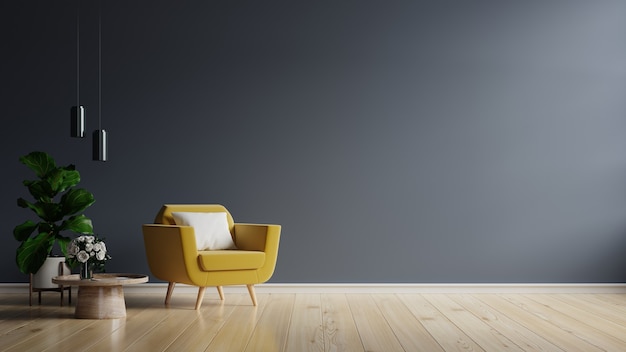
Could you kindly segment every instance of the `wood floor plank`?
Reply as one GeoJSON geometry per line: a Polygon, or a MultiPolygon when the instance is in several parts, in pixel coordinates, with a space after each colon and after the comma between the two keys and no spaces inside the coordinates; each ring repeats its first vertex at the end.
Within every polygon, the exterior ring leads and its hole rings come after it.
{"type": "Polygon", "coordinates": [[[580,294],[571,295],[565,294],[554,294],[553,297],[563,302],[581,309],[592,312],[597,316],[613,322],[621,326],[626,326],[626,314],[613,308],[612,304],[608,304],[601,300],[595,300],[594,295],[580,294]]]}
{"type": "Polygon", "coordinates": [[[615,323],[600,316],[596,311],[595,307],[589,307],[593,309],[582,309],[574,305],[569,304],[557,298],[550,294],[534,294],[526,297],[538,303],[552,309],[583,323],[588,326],[598,330],[596,327],[602,327],[601,332],[608,334],[626,344],[626,326],[615,323]]]}
{"type": "Polygon", "coordinates": [[[71,319],[64,320],[59,320],[60,323],[55,325],[52,331],[42,331],[36,332],[32,330],[28,337],[21,334],[3,336],[2,340],[9,336],[19,338],[20,340],[11,339],[15,342],[19,342],[8,348],[2,350],[9,352],[36,351],[42,351],[49,346],[57,344],[68,337],[75,335],[76,333],[93,324],[93,322],[87,321],[82,321],[71,319]]]}
{"type": "Polygon", "coordinates": [[[25,295],[21,293],[5,293],[0,295],[0,309],[8,308],[6,307],[9,306],[20,306],[26,304],[27,306],[28,302],[28,295],[25,295]]]}
{"type": "Polygon", "coordinates": [[[44,305],[42,306],[30,306],[26,303],[19,303],[2,310],[0,322],[0,336],[14,332],[20,329],[28,329],[28,326],[31,326],[30,330],[34,330],[38,329],[37,326],[32,324],[40,323],[39,319],[52,319],[52,321],[56,321],[60,318],[72,318],[74,311],[72,307],[61,307],[57,305],[51,306],[44,305]]]}
{"type": "MultiPolygon", "coordinates": [[[[146,304],[146,300],[139,297],[133,297],[127,301],[127,318],[123,319],[87,320],[82,319],[74,321],[85,323],[89,322],[89,324],[80,324],[85,327],[77,329],[75,334],[68,336],[56,344],[52,344],[40,351],[45,352],[63,352],[75,350],[77,346],[81,346],[81,350],[84,350],[105,340],[105,341],[112,336],[112,332],[119,329],[123,329],[128,320],[135,321],[134,317],[140,312],[152,304],[146,304]]],[[[47,332],[50,334],[55,334],[55,330],[47,332]]]]}
{"type": "Polygon", "coordinates": [[[100,352],[123,351],[148,332],[157,324],[167,317],[166,308],[160,308],[155,306],[150,309],[144,309],[140,311],[135,315],[126,317],[125,322],[122,327],[113,331],[104,339],[84,350],[87,352],[100,352]]]}
{"type": "Polygon", "coordinates": [[[429,352],[444,351],[437,342],[416,318],[399,299],[396,295],[382,294],[374,294],[373,298],[388,324],[392,329],[405,351],[422,351],[429,352]]]}
{"type": "Polygon", "coordinates": [[[44,300],[42,305],[28,306],[27,295],[0,294],[0,350],[62,352],[74,350],[89,351],[267,351],[457,351],[503,351],[517,347],[526,351],[571,352],[626,351],[626,295],[610,294],[375,294],[258,294],[258,307],[251,306],[247,293],[230,294],[224,303],[216,295],[208,297],[199,311],[194,310],[196,294],[182,292],[175,295],[169,307],[163,305],[164,294],[126,294],[127,318],[104,320],[73,319],[74,306],[59,307],[58,300],[44,300]]]}
{"type": "Polygon", "coordinates": [[[603,351],[597,347],[588,343],[569,332],[534,314],[523,304],[516,304],[506,299],[511,296],[509,295],[484,294],[479,297],[481,301],[509,317],[511,319],[531,330],[541,332],[541,336],[565,351],[594,352],[603,351]]]}
{"type": "Polygon", "coordinates": [[[626,313],[626,294],[598,294],[592,296],[596,298],[596,299],[610,304],[617,309],[621,310],[622,312],[626,313]]]}
{"type": "Polygon", "coordinates": [[[290,351],[315,352],[324,351],[324,330],[320,294],[299,294],[295,296],[295,301],[287,334],[286,351],[290,351]]]}
{"type": "Polygon", "coordinates": [[[70,307],[61,307],[57,306],[49,307],[44,306],[42,307],[39,306],[35,307],[29,307],[25,314],[3,321],[0,325],[2,329],[0,336],[0,348],[6,349],[30,339],[45,339],[48,331],[55,329],[60,325],[73,318],[73,309],[70,307]]]}
{"type": "Polygon", "coordinates": [[[438,310],[433,306],[421,295],[418,294],[412,295],[398,295],[411,312],[437,341],[445,351],[485,351],[480,346],[461,330],[438,310]]]}
{"type": "Polygon", "coordinates": [[[564,351],[558,347],[531,330],[525,327],[498,311],[485,304],[475,297],[480,295],[461,294],[449,295],[449,297],[479,318],[484,322],[500,332],[525,351],[564,351]]]}
{"type": "MultiPolygon", "coordinates": [[[[199,311],[195,309],[195,301],[197,295],[185,294],[177,296],[177,302],[167,307],[159,307],[164,309],[165,319],[154,325],[152,329],[144,334],[129,346],[126,351],[131,352],[136,351],[140,352],[145,351],[164,351],[176,340],[188,330],[192,326],[198,326],[197,322],[200,316],[212,316],[216,315],[221,316],[224,309],[225,301],[218,300],[216,295],[213,299],[205,300],[199,311]]],[[[241,296],[240,294],[239,299],[235,298],[235,301],[239,302],[241,296]]],[[[206,337],[203,331],[201,336],[206,337]]]]}
{"type": "Polygon", "coordinates": [[[235,306],[229,318],[218,331],[211,341],[206,351],[244,351],[257,323],[263,312],[267,307],[271,299],[271,295],[267,294],[257,294],[258,305],[256,306],[242,304],[235,306]]]}
{"type": "MultiPolygon", "coordinates": [[[[156,295],[130,295],[126,298],[127,308],[127,317],[119,320],[120,326],[106,338],[91,346],[87,351],[140,350],[144,346],[153,346],[152,350],[164,350],[178,335],[171,330],[176,330],[179,326],[171,323],[182,321],[184,316],[191,316],[196,319],[195,302],[196,294],[177,294],[176,299],[172,299],[169,306],[163,304],[164,293],[156,295]]],[[[209,307],[209,302],[205,301],[209,307]]]]}
{"type": "MultiPolygon", "coordinates": [[[[23,317],[27,320],[32,319],[34,311],[42,307],[46,308],[51,306],[50,305],[36,306],[32,307],[28,305],[28,296],[23,294],[1,294],[0,309],[1,314],[0,317],[0,336],[4,331],[15,329],[14,322],[20,318],[18,317],[23,317]]],[[[61,309],[58,305],[53,308],[61,309]]]]}
{"type": "Polygon", "coordinates": [[[594,327],[587,325],[585,321],[578,320],[560,312],[558,307],[551,307],[547,304],[539,303],[531,298],[531,295],[522,295],[516,294],[514,295],[507,295],[506,299],[534,314],[544,320],[564,330],[594,346],[607,351],[619,351],[626,350],[626,343],[594,327]]]}
{"type": "MultiPolygon", "coordinates": [[[[77,322],[85,324],[75,329],[75,333],[67,336],[65,338],[54,344],[50,344],[43,349],[38,349],[35,351],[50,352],[61,352],[72,351],[76,349],[76,346],[80,346],[81,350],[86,349],[101,342],[109,338],[112,332],[124,326],[127,320],[123,319],[97,320],[82,320],[77,320],[77,322]]],[[[56,333],[54,330],[47,333],[52,335],[56,333]]]]}
{"type": "MultiPolygon", "coordinates": [[[[163,351],[170,345],[172,341],[178,338],[188,327],[196,322],[198,314],[195,310],[171,309],[167,311],[165,318],[154,324],[150,330],[134,341],[131,345],[127,347],[125,351],[133,352],[156,351],[163,351]]],[[[214,307],[205,307],[205,309],[210,309],[214,307]]]]}
{"type": "Polygon", "coordinates": [[[370,294],[349,294],[347,297],[354,320],[360,335],[361,340],[366,351],[379,351],[383,352],[390,351],[405,351],[379,309],[370,294]]]}
{"type": "Polygon", "coordinates": [[[347,298],[345,294],[321,294],[321,300],[323,316],[324,336],[324,351],[335,352],[355,352],[364,351],[357,327],[354,321],[347,298]]]}
{"type": "Polygon", "coordinates": [[[483,321],[447,296],[442,294],[424,294],[424,298],[444,315],[453,323],[485,350],[490,351],[509,351],[522,352],[523,350],[499,331],[483,321]]]}
{"type": "Polygon", "coordinates": [[[174,339],[173,342],[164,350],[173,352],[177,351],[194,352],[205,351],[217,333],[229,319],[235,308],[240,305],[245,306],[249,306],[249,296],[246,294],[229,294],[224,303],[218,306],[212,306],[208,309],[202,307],[198,313],[195,322],[187,327],[184,332],[174,339]]]}
{"type": "Polygon", "coordinates": [[[295,294],[272,294],[272,298],[257,323],[257,324],[245,350],[246,352],[265,351],[284,351],[286,339],[295,300],[295,294]]]}
{"type": "Polygon", "coordinates": [[[626,316],[626,295],[608,294],[599,294],[597,295],[580,295],[580,297],[583,297],[588,300],[591,301],[600,306],[608,308],[616,313],[622,316],[626,316]]]}

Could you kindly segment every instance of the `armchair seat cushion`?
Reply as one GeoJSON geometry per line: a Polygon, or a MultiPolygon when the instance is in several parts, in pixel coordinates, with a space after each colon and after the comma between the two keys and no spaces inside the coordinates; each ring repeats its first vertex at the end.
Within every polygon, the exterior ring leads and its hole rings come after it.
{"type": "Polygon", "coordinates": [[[199,251],[198,260],[201,269],[205,271],[245,270],[253,270],[261,268],[265,262],[265,252],[257,251],[235,250],[213,250],[209,251],[199,251]]]}

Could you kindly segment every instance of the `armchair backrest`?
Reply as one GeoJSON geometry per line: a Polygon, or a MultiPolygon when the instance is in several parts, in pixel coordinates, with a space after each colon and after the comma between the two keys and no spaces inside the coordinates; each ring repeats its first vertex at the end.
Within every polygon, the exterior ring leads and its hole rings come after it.
{"type": "Polygon", "coordinates": [[[161,208],[155,219],[154,223],[157,224],[176,225],[171,212],[224,212],[227,214],[227,218],[231,234],[234,233],[234,221],[228,210],[223,206],[219,204],[164,204],[161,208]]]}

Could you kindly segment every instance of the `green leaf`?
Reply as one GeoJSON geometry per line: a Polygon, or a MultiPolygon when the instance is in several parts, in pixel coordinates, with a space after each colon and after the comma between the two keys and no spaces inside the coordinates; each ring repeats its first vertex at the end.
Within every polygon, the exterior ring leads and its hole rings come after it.
{"type": "Polygon", "coordinates": [[[16,262],[19,269],[23,274],[35,273],[40,269],[50,252],[54,243],[54,236],[52,236],[48,233],[41,233],[34,237],[25,241],[18,247],[16,255],[16,262]]]}
{"type": "Polygon", "coordinates": [[[32,203],[20,198],[18,201],[18,206],[25,208],[28,208],[34,211],[40,218],[46,222],[54,222],[62,220],[63,216],[62,209],[60,204],[52,203],[42,203],[40,202],[32,203]]]}
{"type": "Polygon", "coordinates": [[[38,224],[30,220],[27,220],[27,221],[15,227],[13,231],[14,236],[16,240],[22,242],[28,239],[29,237],[34,231],[38,226],[38,224]]]}
{"type": "Polygon", "coordinates": [[[57,232],[59,231],[55,229],[56,227],[54,223],[40,222],[38,227],[39,233],[47,232],[48,233],[57,232]]]}
{"type": "Polygon", "coordinates": [[[55,168],[57,169],[51,170],[49,171],[45,178],[43,178],[43,181],[48,183],[50,185],[50,189],[56,194],[58,194],[58,190],[62,181],[63,177],[63,173],[61,169],[55,168]]]}
{"type": "Polygon", "coordinates": [[[95,202],[94,196],[89,192],[84,189],[72,189],[65,193],[62,197],[60,203],[62,207],[62,211],[64,215],[71,215],[75,214],[84,210],[95,202]]]}
{"type": "Polygon", "coordinates": [[[60,230],[67,230],[72,231],[76,233],[83,234],[93,234],[93,229],[92,220],[81,214],[82,215],[71,217],[60,226],[60,230]]]}
{"type": "Polygon", "coordinates": [[[22,208],[27,208],[29,203],[25,199],[21,198],[18,198],[17,203],[18,206],[22,208]]]}
{"type": "Polygon", "coordinates": [[[50,184],[46,181],[42,180],[34,181],[26,180],[22,182],[28,188],[29,192],[36,200],[44,202],[50,202],[51,200],[56,194],[51,188],[50,184]]]}
{"type": "Polygon", "coordinates": [[[50,185],[50,189],[54,192],[55,195],[63,192],[67,189],[72,187],[76,185],[80,182],[80,175],[78,171],[72,169],[64,168],[57,168],[59,169],[52,170],[49,174],[44,180],[50,185]]]}
{"type": "Polygon", "coordinates": [[[28,154],[28,155],[20,157],[20,161],[36,173],[37,176],[41,178],[45,178],[48,173],[57,168],[54,159],[45,152],[40,152],[36,151],[28,154]]]}
{"type": "Polygon", "coordinates": [[[64,192],[68,189],[75,186],[80,182],[81,178],[79,172],[75,170],[73,165],[59,169],[61,172],[62,178],[61,176],[61,181],[58,187],[58,193],[64,192]]]}
{"type": "Polygon", "coordinates": [[[57,238],[58,243],[63,255],[67,258],[67,247],[71,240],[69,237],[61,236],[57,236],[56,240],[57,238]]]}

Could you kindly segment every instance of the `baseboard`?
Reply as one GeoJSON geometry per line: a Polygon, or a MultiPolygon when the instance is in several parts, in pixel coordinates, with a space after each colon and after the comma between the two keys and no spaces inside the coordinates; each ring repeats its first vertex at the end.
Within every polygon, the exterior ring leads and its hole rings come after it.
{"type": "MultiPolygon", "coordinates": [[[[626,294],[626,283],[609,283],[605,284],[591,283],[575,283],[571,284],[549,283],[534,284],[530,283],[510,284],[391,284],[384,283],[342,284],[324,284],[320,283],[312,284],[267,283],[255,285],[257,294],[271,293],[377,293],[398,294],[441,293],[563,293],[569,294],[580,293],[593,293],[597,294],[614,293],[626,294]]],[[[129,285],[124,288],[126,293],[165,294],[167,283],[146,283],[137,285],[129,285]]],[[[7,293],[28,293],[28,283],[0,283],[0,294],[7,293]]],[[[175,286],[175,293],[197,293],[197,287],[181,284],[175,286]]],[[[223,290],[227,293],[247,293],[246,286],[225,286],[223,290]]]]}

